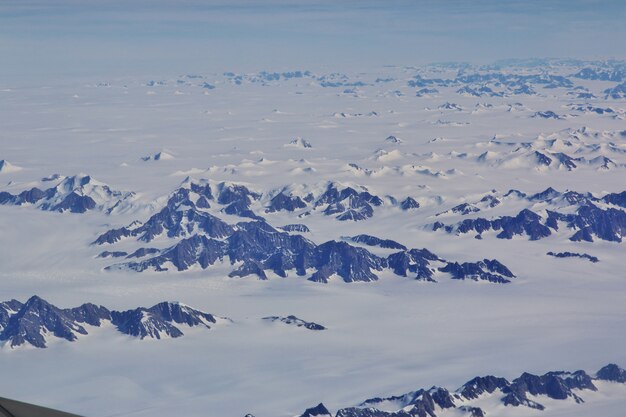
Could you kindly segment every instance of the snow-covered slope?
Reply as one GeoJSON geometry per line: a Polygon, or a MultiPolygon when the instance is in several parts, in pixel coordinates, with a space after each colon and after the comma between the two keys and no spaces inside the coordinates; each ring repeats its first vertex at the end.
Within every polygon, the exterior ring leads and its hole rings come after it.
{"type": "Polygon", "coordinates": [[[16,172],[22,170],[22,168],[13,164],[12,164],[8,161],[4,160],[0,160],[0,174],[3,173],[11,173],[16,172]]]}

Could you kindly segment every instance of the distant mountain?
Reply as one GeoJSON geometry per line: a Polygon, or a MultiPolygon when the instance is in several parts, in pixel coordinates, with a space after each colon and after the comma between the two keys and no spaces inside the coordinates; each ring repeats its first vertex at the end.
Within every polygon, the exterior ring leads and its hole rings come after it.
{"type": "Polygon", "coordinates": [[[406,197],[400,204],[400,208],[405,211],[410,210],[416,209],[420,207],[420,205],[416,200],[411,197],[406,197]]]}
{"type": "MultiPolygon", "coordinates": [[[[317,211],[340,220],[363,220],[373,216],[374,208],[384,205],[383,199],[365,190],[330,182],[313,192],[297,195],[295,189],[284,188],[270,199],[252,191],[240,184],[218,183],[187,178],[168,198],[164,207],[145,222],[136,221],[125,227],[108,230],[94,241],[95,245],[112,244],[131,237],[140,242],[149,242],[162,237],[174,240],[171,245],[163,249],[140,247],[129,255],[126,251],[104,251],[99,256],[104,258],[125,256],[128,261],[110,266],[106,270],[126,269],[141,272],[146,270],[165,271],[171,269],[182,271],[195,267],[206,269],[217,263],[228,262],[239,265],[229,274],[232,278],[254,275],[267,280],[266,270],[285,278],[290,270],[315,282],[327,282],[336,276],[346,282],[378,280],[377,273],[389,268],[402,277],[414,272],[416,278],[435,282],[435,274],[449,274],[456,279],[475,279],[506,283],[515,275],[493,270],[483,261],[460,266],[442,259],[425,250],[408,249],[400,243],[368,235],[352,237],[353,242],[400,250],[386,258],[377,256],[364,248],[333,240],[317,245],[300,234],[308,232],[307,226],[295,224],[276,229],[252,211],[253,206],[265,205],[267,213],[302,210],[317,211]],[[211,213],[251,217],[254,221],[231,224],[211,213]]],[[[419,208],[418,202],[409,197],[400,203],[389,197],[389,202],[405,210],[419,208]]]]}
{"type": "Polygon", "coordinates": [[[340,188],[337,183],[329,183],[325,191],[314,202],[314,208],[326,207],[322,212],[327,215],[336,215],[337,219],[342,221],[349,220],[357,221],[364,220],[373,216],[375,207],[383,205],[383,201],[381,198],[371,194],[367,191],[358,191],[351,187],[340,188]]]}
{"type": "MultiPolygon", "coordinates": [[[[434,386],[428,389],[419,389],[397,396],[371,398],[354,407],[342,408],[336,412],[335,417],[437,417],[451,415],[473,417],[483,417],[496,413],[502,414],[502,408],[516,407],[529,408],[535,410],[543,410],[547,407],[540,402],[544,400],[554,400],[568,402],[573,406],[584,402],[583,397],[586,393],[598,391],[597,383],[610,382],[620,384],[626,383],[626,371],[615,364],[610,364],[599,370],[594,377],[581,370],[573,372],[560,371],[537,375],[526,373],[511,381],[501,377],[489,376],[481,376],[473,378],[454,391],[434,386]]],[[[319,416],[334,416],[321,402],[318,406],[306,410],[300,417],[319,416]]]]}
{"type": "MultiPolygon", "coordinates": [[[[360,221],[370,219],[374,214],[374,209],[385,204],[385,200],[369,192],[363,188],[359,189],[333,182],[329,182],[324,185],[299,194],[302,190],[307,190],[306,186],[297,190],[286,186],[272,193],[263,194],[252,191],[242,184],[186,179],[179,187],[169,195],[162,209],[143,222],[138,220],[124,227],[111,229],[97,237],[94,243],[98,245],[115,243],[124,239],[133,238],[140,241],[149,242],[159,237],[178,238],[189,238],[196,234],[220,240],[231,236],[237,228],[221,216],[224,214],[251,219],[257,221],[266,221],[259,213],[263,210],[267,214],[279,212],[300,212],[299,217],[304,217],[314,212],[334,217],[339,221],[360,221]]],[[[419,208],[419,202],[409,197],[399,203],[389,196],[386,201],[399,206],[403,211],[419,208]]],[[[298,226],[288,225],[286,231],[303,233],[308,230],[305,225],[298,226]]],[[[112,256],[109,252],[105,256],[112,256]]]]}
{"type": "Polygon", "coordinates": [[[323,186],[303,195],[296,195],[286,187],[272,198],[268,203],[266,212],[309,210],[302,215],[310,215],[312,211],[319,211],[327,216],[333,216],[340,221],[359,221],[371,218],[374,214],[374,208],[384,205],[383,199],[372,194],[363,187],[353,187],[334,182],[328,182],[323,186]]]}
{"type": "Polygon", "coordinates": [[[287,144],[284,146],[299,148],[305,149],[309,149],[313,147],[310,142],[302,138],[299,137],[292,140],[287,144]]]}
{"type": "Polygon", "coordinates": [[[181,324],[189,327],[200,326],[210,329],[217,321],[213,315],[206,313],[200,311],[179,303],[163,302],[149,308],[139,308],[122,312],[116,311],[111,311],[111,320],[120,332],[143,339],[147,337],[155,339],[181,337],[183,333],[175,324],[181,324]]]}
{"type": "Polygon", "coordinates": [[[98,325],[100,318],[110,318],[110,314],[107,309],[101,311],[96,308],[93,315],[85,311],[91,309],[91,305],[84,305],[74,310],[62,310],[50,304],[37,296],[33,296],[16,312],[9,317],[7,324],[0,334],[0,341],[6,341],[11,348],[26,344],[41,348],[46,347],[47,337],[53,336],[75,342],[79,335],[86,335],[87,331],[84,326],[86,320],[90,320],[89,324],[98,325]]]}
{"type": "Polygon", "coordinates": [[[395,136],[391,135],[385,139],[385,142],[395,144],[399,144],[403,143],[403,140],[400,139],[395,136]]]}
{"type": "Polygon", "coordinates": [[[292,196],[288,195],[283,192],[280,192],[273,197],[270,201],[268,206],[266,212],[270,213],[280,211],[290,211],[292,212],[307,207],[307,203],[303,199],[298,196],[292,196]]]}
{"type": "Polygon", "coordinates": [[[584,105],[574,105],[570,106],[571,109],[579,112],[587,114],[608,115],[612,115],[620,113],[620,110],[609,107],[603,107],[588,104],[584,105]]]}
{"type": "Polygon", "coordinates": [[[447,102],[437,107],[440,110],[451,110],[462,111],[463,109],[462,107],[455,103],[447,102]]]}
{"type": "Polygon", "coordinates": [[[307,225],[301,224],[290,224],[283,226],[277,228],[279,229],[288,232],[307,233],[311,232],[307,225]]]}
{"type": "MultiPolygon", "coordinates": [[[[583,194],[572,191],[561,193],[550,187],[539,193],[529,196],[512,189],[506,196],[515,195],[526,201],[529,207],[521,210],[517,215],[513,216],[508,215],[491,218],[479,217],[466,219],[452,225],[446,225],[439,221],[431,225],[434,231],[442,229],[449,233],[464,234],[470,232],[476,232],[480,238],[483,233],[492,231],[497,232],[496,237],[502,239],[510,239],[517,235],[526,236],[531,240],[537,240],[547,237],[560,230],[563,226],[575,233],[570,236],[570,241],[584,241],[593,242],[595,238],[606,241],[621,242],[626,235],[626,203],[626,192],[608,194],[603,197],[596,197],[589,193],[583,194]],[[546,214],[540,214],[532,210],[532,205],[547,203],[553,207],[541,210],[546,214]]],[[[465,210],[466,206],[461,205],[449,210],[462,215],[468,215],[481,210],[465,210]]]]}
{"type": "Polygon", "coordinates": [[[51,339],[64,339],[71,342],[88,335],[89,327],[101,327],[108,323],[116,327],[119,332],[144,339],[149,338],[160,339],[166,337],[174,338],[183,336],[183,332],[176,324],[190,327],[201,326],[209,329],[218,322],[216,317],[179,303],[164,302],[149,308],[140,307],[134,310],[120,311],[111,311],[104,307],[88,303],[72,309],[61,309],[34,295],[24,305],[16,300],[0,303],[0,340],[12,348],[29,345],[39,348],[45,348],[51,339]]]}
{"type": "Polygon", "coordinates": [[[164,151],[160,151],[153,155],[145,156],[141,158],[141,160],[146,161],[162,161],[171,160],[175,159],[175,157],[169,153],[164,151]]]}
{"type": "MultiPolygon", "coordinates": [[[[577,129],[566,129],[550,134],[540,134],[534,140],[521,142],[500,140],[495,138],[476,146],[482,149],[487,146],[488,150],[481,150],[481,154],[471,154],[465,153],[457,154],[456,157],[467,160],[471,158],[480,164],[495,168],[514,169],[533,168],[539,172],[544,172],[556,170],[563,171],[572,171],[580,169],[589,168],[599,171],[606,171],[626,167],[624,163],[619,161],[626,152],[626,148],[621,142],[625,134],[620,131],[596,131],[584,127],[577,129]]],[[[593,112],[604,111],[604,109],[592,108],[593,112]]]]}
{"type": "Polygon", "coordinates": [[[0,192],[0,204],[7,205],[33,205],[44,211],[50,211],[80,213],[92,210],[98,210],[106,213],[121,212],[134,206],[135,193],[131,192],[113,191],[109,186],[94,179],[90,175],[80,174],[69,177],[60,177],[53,179],[58,181],[56,186],[43,190],[35,187],[15,195],[8,192],[0,192]]]}
{"type": "Polygon", "coordinates": [[[204,200],[202,195],[197,199],[195,204],[189,200],[189,190],[182,190],[171,198],[163,209],[149,218],[144,224],[134,222],[126,227],[110,230],[98,237],[94,243],[98,244],[113,243],[128,237],[136,237],[139,241],[149,242],[163,234],[169,237],[185,237],[201,231],[208,236],[220,238],[231,235],[233,231],[232,227],[222,220],[200,209],[197,205],[202,205],[204,200]]]}
{"type": "Polygon", "coordinates": [[[346,237],[345,240],[355,243],[359,243],[364,244],[370,246],[377,246],[382,248],[406,250],[406,246],[392,240],[388,239],[381,239],[377,237],[365,234],[361,234],[356,236],[350,237],[346,237]]]}
{"type": "Polygon", "coordinates": [[[611,81],[616,82],[620,82],[626,79],[626,68],[602,68],[584,67],[572,76],[574,77],[588,80],[611,81]]]}
{"type": "Polygon", "coordinates": [[[169,195],[164,207],[145,222],[136,221],[125,227],[110,230],[98,237],[94,243],[99,245],[114,243],[128,237],[136,238],[141,241],[148,242],[162,235],[169,237],[187,237],[199,232],[213,238],[221,238],[229,236],[233,231],[232,227],[224,221],[206,211],[214,204],[222,206],[220,211],[225,214],[256,219],[262,219],[251,210],[252,202],[260,199],[261,195],[251,191],[243,185],[222,182],[218,183],[211,183],[205,180],[196,181],[187,178],[179,188],[169,195]]]}
{"type": "Polygon", "coordinates": [[[332,417],[332,415],[326,407],[321,403],[316,406],[308,409],[299,417],[332,417]]]}
{"type": "Polygon", "coordinates": [[[467,85],[455,91],[459,94],[463,96],[474,97],[503,97],[506,93],[502,91],[495,91],[491,88],[485,85],[473,87],[467,85]]]}
{"type": "MultiPolygon", "coordinates": [[[[229,235],[219,238],[196,234],[182,240],[153,257],[138,261],[127,262],[106,267],[110,270],[128,269],[140,272],[147,270],[165,271],[171,268],[182,271],[198,266],[203,269],[228,259],[232,265],[240,263],[239,267],[230,273],[231,278],[254,275],[267,280],[267,269],[284,278],[293,269],[300,277],[313,270],[308,280],[325,283],[337,276],[346,282],[363,281],[374,281],[378,279],[376,272],[390,269],[400,276],[407,276],[407,272],[416,273],[416,278],[433,281],[436,273],[449,273],[455,279],[469,279],[505,283],[515,276],[496,260],[459,264],[446,261],[425,250],[403,250],[390,255],[386,258],[376,256],[364,248],[356,247],[344,242],[330,241],[317,245],[297,233],[282,232],[262,221],[236,223],[229,235]]],[[[362,235],[355,238],[359,243],[372,244],[398,249],[405,247],[393,241],[380,239],[374,236],[362,235]]]]}
{"type": "Polygon", "coordinates": [[[618,99],[622,99],[626,98],[626,82],[619,84],[614,87],[610,88],[604,90],[605,96],[605,98],[618,99]]]}
{"type": "Polygon", "coordinates": [[[549,111],[539,111],[534,113],[531,117],[537,118],[550,119],[560,120],[564,118],[552,111],[548,110],[549,111]]]}
{"type": "Polygon", "coordinates": [[[290,315],[285,317],[277,316],[272,316],[264,317],[263,320],[274,322],[281,322],[288,325],[298,327],[303,327],[309,330],[319,331],[322,330],[326,330],[326,327],[316,323],[312,322],[308,322],[297,317],[293,315],[290,315]]]}
{"type": "Polygon", "coordinates": [[[7,326],[10,317],[21,309],[23,305],[22,303],[16,300],[11,300],[4,302],[0,303],[0,332],[7,326]]]}
{"type": "Polygon", "coordinates": [[[600,262],[598,258],[585,253],[562,252],[556,253],[555,253],[551,251],[547,253],[548,256],[552,256],[558,258],[578,258],[585,259],[593,263],[595,263],[600,262]]]}
{"type": "Polygon", "coordinates": [[[3,159],[0,159],[0,174],[5,173],[11,173],[16,172],[22,170],[22,168],[18,166],[12,164],[8,161],[3,159]]]}
{"type": "Polygon", "coordinates": [[[414,77],[406,83],[410,87],[426,88],[431,87],[461,87],[459,94],[474,96],[489,95],[490,91],[493,96],[505,96],[525,94],[530,95],[535,95],[536,93],[532,86],[538,86],[549,89],[558,88],[571,88],[575,85],[566,76],[550,74],[544,72],[537,74],[517,74],[500,71],[478,72],[469,72],[461,71],[454,79],[428,78],[420,74],[414,76],[414,77]],[[497,88],[496,92],[491,88],[497,88]],[[481,89],[484,94],[480,94],[481,89]]]}

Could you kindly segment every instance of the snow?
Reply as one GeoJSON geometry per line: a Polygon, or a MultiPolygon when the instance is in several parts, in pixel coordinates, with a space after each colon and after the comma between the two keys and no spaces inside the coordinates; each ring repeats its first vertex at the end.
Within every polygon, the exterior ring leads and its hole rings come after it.
{"type": "MultiPolygon", "coordinates": [[[[350,80],[369,80],[388,75],[394,82],[361,86],[357,96],[304,80],[283,80],[261,85],[245,77],[242,86],[228,82],[219,74],[204,75],[216,88],[207,96],[198,85],[175,84],[176,78],[162,77],[164,85],[147,86],[148,77],[96,80],[44,80],[48,87],[3,85],[2,106],[2,157],[19,163],[21,170],[2,170],[2,191],[22,190],[57,171],[66,174],[42,183],[64,188],[74,172],[93,178],[81,191],[109,209],[103,186],[134,193],[120,210],[79,214],[42,212],[31,207],[0,206],[0,295],[24,300],[35,293],[64,308],[90,301],[120,310],[174,299],[234,321],[209,332],[185,328],[184,337],[146,343],[108,329],[89,329],[90,336],[74,342],[54,342],[46,349],[0,349],[1,394],[95,417],[166,415],[240,417],[249,412],[258,417],[290,417],[321,401],[332,410],[357,404],[369,397],[396,394],[434,385],[453,387],[477,375],[496,374],[512,379],[525,371],[537,373],[561,369],[594,371],[610,361],[626,366],[626,334],[621,329],[626,318],[623,244],[600,241],[592,243],[570,243],[567,229],[534,243],[522,238],[503,241],[486,232],[482,240],[427,230],[437,215],[462,202],[475,203],[495,189],[503,204],[476,214],[487,217],[516,214],[527,202],[501,196],[513,187],[531,195],[550,187],[602,193],[625,191],[623,121],[586,112],[566,121],[529,118],[537,108],[558,111],[571,100],[564,89],[537,89],[540,95],[513,97],[467,97],[456,94],[457,87],[439,87],[437,97],[417,97],[405,83],[415,72],[402,66],[349,73],[350,80]],[[188,175],[216,187],[220,182],[241,183],[264,196],[251,207],[275,226],[302,222],[312,230],[305,235],[316,243],[366,233],[417,248],[425,247],[447,259],[462,261],[497,258],[519,277],[511,284],[501,285],[456,282],[437,275],[438,283],[419,282],[384,272],[378,282],[346,284],[335,278],[327,285],[310,282],[292,273],[285,279],[269,274],[269,281],[227,277],[234,267],[225,261],[205,270],[155,272],[103,271],[116,260],[96,258],[104,248],[90,244],[104,231],[148,219],[188,175]],[[341,222],[315,211],[263,213],[269,196],[281,189],[300,196],[321,193],[330,182],[401,200],[411,195],[422,207],[405,213],[391,203],[376,208],[373,218],[360,222],[341,222]],[[524,150],[491,141],[495,134],[500,142],[531,143],[538,149],[573,154],[568,139],[593,163],[571,171],[548,166],[539,170],[524,150]],[[325,332],[296,331],[290,326],[265,326],[261,317],[295,315],[329,327],[325,332]],[[602,259],[598,264],[546,257],[548,251],[586,252],[602,259]],[[437,109],[449,100],[468,110],[488,100],[479,113],[437,109]],[[600,154],[616,162],[609,171],[595,170],[600,154]],[[402,140],[400,147],[387,140],[390,131],[402,140]],[[402,90],[403,96],[384,94],[387,90],[402,90]],[[90,87],[106,80],[109,88],[90,87]],[[15,137],[28,145],[12,146],[15,137]]],[[[543,412],[494,406],[487,411],[492,416],[620,416],[626,404],[624,387],[607,383],[596,393],[584,393],[585,405],[553,403],[543,412]]],[[[137,240],[127,239],[105,249],[135,251],[137,240]]],[[[246,219],[222,214],[212,201],[210,212],[232,224],[246,219]]],[[[152,244],[161,250],[176,241],[160,235],[152,244]]],[[[598,96],[605,84],[583,81],[598,96]]],[[[612,108],[625,108],[624,101],[610,100],[612,108]]],[[[447,212],[447,224],[463,218],[447,212]]],[[[609,102],[599,98],[595,104],[607,108],[609,102]]]]}
{"type": "Polygon", "coordinates": [[[0,174],[5,173],[13,173],[22,170],[22,168],[18,166],[12,164],[8,161],[4,160],[0,160],[0,174]]]}
{"type": "Polygon", "coordinates": [[[158,152],[153,155],[142,157],[141,160],[146,161],[165,161],[175,159],[175,157],[169,153],[164,151],[159,151],[161,152],[158,152]]]}

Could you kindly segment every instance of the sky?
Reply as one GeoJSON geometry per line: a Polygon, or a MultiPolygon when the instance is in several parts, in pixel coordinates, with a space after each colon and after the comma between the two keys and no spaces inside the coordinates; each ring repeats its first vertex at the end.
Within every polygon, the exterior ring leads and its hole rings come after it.
{"type": "Polygon", "coordinates": [[[447,1],[336,1],[322,0],[212,1],[188,0],[176,1],[152,0],[0,0],[0,76],[116,74],[240,71],[335,68],[341,70],[386,65],[415,65],[444,61],[466,61],[476,63],[487,63],[497,59],[539,57],[626,58],[626,0],[609,0],[505,1],[501,0],[447,1]]]}

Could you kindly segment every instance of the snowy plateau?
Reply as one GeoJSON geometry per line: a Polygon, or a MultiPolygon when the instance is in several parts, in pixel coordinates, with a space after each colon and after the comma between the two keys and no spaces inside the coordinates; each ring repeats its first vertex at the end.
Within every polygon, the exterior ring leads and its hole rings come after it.
{"type": "Polygon", "coordinates": [[[0,395],[88,416],[283,417],[536,417],[623,417],[626,403],[626,257],[626,63],[621,61],[536,60],[500,62],[492,65],[442,64],[413,67],[388,66],[351,73],[308,71],[165,75],[157,77],[41,79],[37,84],[0,84],[0,370],[0,395]]]}

